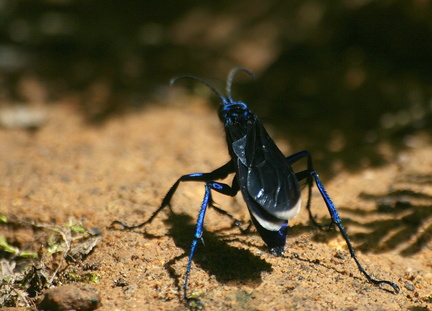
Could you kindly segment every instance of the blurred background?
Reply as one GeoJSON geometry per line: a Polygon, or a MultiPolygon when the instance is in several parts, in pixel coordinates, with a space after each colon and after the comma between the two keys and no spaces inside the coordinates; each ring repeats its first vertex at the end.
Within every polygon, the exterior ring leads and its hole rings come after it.
{"type": "MultiPolygon", "coordinates": [[[[163,103],[170,78],[178,74],[191,73],[212,81],[222,92],[227,74],[232,67],[240,65],[251,69],[257,76],[252,80],[239,72],[233,86],[233,98],[246,102],[263,120],[278,138],[287,139],[294,150],[309,149],[313,155],[321,173],[330,174],[342,168],[353,170],[384,164],[394,160],[399,151],[428,143],[432,121],[432,2],[427,0],[402,1],[334,0],[279,1],[275,0],[205,1],[85,0],[0,0],[0,122],[3,127],[16,127],[10,120],[10,108],[52,105],[67,100],[75,101],[86,122],[97,125],[108,119],[156,101],[163,103]]],[[[217,98],[209,91],[207,95],[217,108],[217,98]]],[[[197,84],[180,82],[178,87],[189,87],[197,84]]],[[[30,123],[24,126],[37,127],[37,123],[30,123]]]]}

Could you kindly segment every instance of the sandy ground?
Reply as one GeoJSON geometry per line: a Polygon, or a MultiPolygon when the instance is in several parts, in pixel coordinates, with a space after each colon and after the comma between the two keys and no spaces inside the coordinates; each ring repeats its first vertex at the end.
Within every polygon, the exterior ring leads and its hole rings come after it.
{"type": "MultiPolygon", "coordinates": [[[[166,192],[180,175],[195,172],[208,172],[227,162],[228,158],[222,130],[214,109],[202,102],[174,106],[149,106],[142,110],[116,117],[96,126],[85,124],[73,105],[61,104],[50,107],[48,121],[36,132],[0,129],[0,214],[9,219],[64,226],[70,222],[81,221],[85,228],[98,228],[103,234],[100,242],[76,269],[92,267],[99,280],[91,283],[101,294],[101,310],[187,310],[180,298],[189,249],[204,189],[201,183],[181,184],[173,200],[172,211],[162,212],[149,226],[130,232],[109,229],[111,222],[119,218],[133,225],[147,219],[157,208],[166,192]]],[[[310,224],[305,209],[291,223],[285,256],[277,258],[268,253],[262,241],[254,230],[249,234],[242,234],[228,219],[210,209],[206,216],[204,237],[205,247],[200,245],[195,256],[189,285],[190,293],[198,297],[208,310],[430,310],[432,301],[432,213],[432,148],[425,143],[400,155],[393,164],[356,173],[342,171],[330,180],[323,180],[347,227],[360,260],[368,272],[376,277],[396,282],[402,291],[396,295],[387,287],[379,288],[367,282],[351,259],[341,236],[336,231],[322,232],[310,224]]],[[[5,224],[0,227],[2,235],[19,248],[31,250],[37,244],[35,231],[5,224]]],[[[246,223],[249,217],[240,195],[233,199],[215,194],[214,198],[218,205],[246,223]]],[[[328,216],[324,204],[315,189],[312,206],[320,221],[327,222],[328,216]]]]}

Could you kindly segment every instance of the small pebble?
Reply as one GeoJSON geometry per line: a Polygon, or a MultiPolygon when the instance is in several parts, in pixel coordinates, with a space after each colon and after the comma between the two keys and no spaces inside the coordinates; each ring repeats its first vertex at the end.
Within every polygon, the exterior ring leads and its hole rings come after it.
{"type": "Polygon", "coordinates": [[[38,128],[45,122],[47,118],[47,114],[46,110],[40,107],[32,107],[24,105],[17,105],[9,107],[0,108],[0,126],[10,129],[34,129],[38,128]]]}
{"type": "Polygon", "coordinates": [[[407,290],[414,291],[415,289],[414,285],[410,284],[412,283],[406,282],[405,281],[404,286],[407,290]]]}
{"type": "Polygon", "coordinates": [[[100,296],[95,288],[87,284],[83,284],[72,284],[55,287],[47,290],[44,294],[43,298],[38,307],[41,310],[60,311],[73,310],[80,311],[95,310],[101,305],[100,296]]]}

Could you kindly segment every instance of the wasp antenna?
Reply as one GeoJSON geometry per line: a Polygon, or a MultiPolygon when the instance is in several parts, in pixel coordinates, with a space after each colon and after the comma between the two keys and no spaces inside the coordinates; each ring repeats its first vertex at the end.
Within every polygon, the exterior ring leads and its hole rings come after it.
{"type": "Polygon", "coordinates": [[[247,73],[252,77],[250,78],[254,78],[254,76],[253,72],[248,69],[245,68],[240,66],[236,66],[238,67],[234,67],[230,72],[227,79],[226,88],[226,96],[231,99],[231,87],[233,79],[235,75],[238,71],[243,71],[247,73]]]}
{"type": "Polygon", "coordinates": [[[177,80],[186,78],[196,80],[204,84],[210,88],[222,101],[222,102],[226,102],[226,100],[224,96],[208,81],[202,78],[196,76],[190,75],[180,75],[182,76],[177,76],[171,79],[170,82],[170,86],[172,86],[177,80]]]}

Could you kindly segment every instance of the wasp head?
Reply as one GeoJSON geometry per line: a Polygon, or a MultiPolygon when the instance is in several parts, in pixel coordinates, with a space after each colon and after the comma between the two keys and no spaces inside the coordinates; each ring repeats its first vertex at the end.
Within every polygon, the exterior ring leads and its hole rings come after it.
{"type": "Polygon", "coordinates": [[[218,114],[221,121],[225,127],[230,126],[236,124],[244,124],[251,118],[252,114],[248,107],[245,103],[241,102],[235,102],[231,100],[230,101],[220,106],[218,114]]]}

